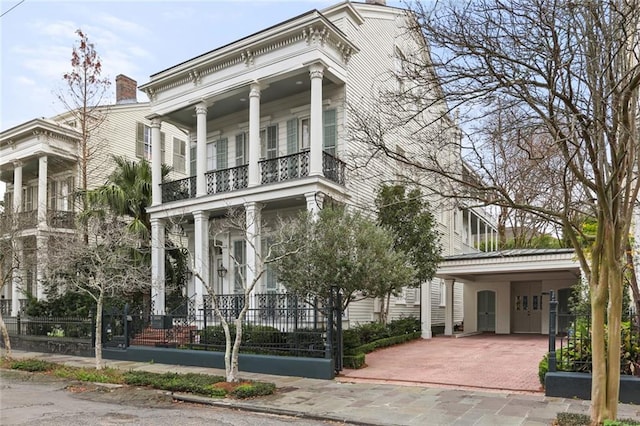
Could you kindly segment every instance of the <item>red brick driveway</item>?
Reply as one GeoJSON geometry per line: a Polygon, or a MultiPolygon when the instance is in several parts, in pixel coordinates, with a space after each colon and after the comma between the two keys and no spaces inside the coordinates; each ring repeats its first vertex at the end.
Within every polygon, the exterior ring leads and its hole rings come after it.
{"type": "Polygon", "coordinates": [[[338,380],[345,381],[399,382],[514,391],[535,392],[543,391],[538,379],[538,364],[548,349],[548,336],[540,335],[504,335],[484,334],[460,338],[446,337],[437,337],[430,340],[421,339],[404,344],[378,350],[366,355],[366,368],[355,370],[344,370],[338,380]]]}

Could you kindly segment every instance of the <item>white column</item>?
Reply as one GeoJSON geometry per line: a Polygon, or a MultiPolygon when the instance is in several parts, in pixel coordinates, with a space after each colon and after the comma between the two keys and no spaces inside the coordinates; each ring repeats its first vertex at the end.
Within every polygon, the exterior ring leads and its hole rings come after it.
{"type": "Polygon", "coordinates": [[[151,297],[154,315],[165,315],[165,305],[166,301],[165,294],[165,224],[161,219],[153,218],[151,220],[151,281],[152,285],[151,292],[151,297]]]}
{"type": "Polygon", "coordinates": [[[38,205],[37,209],[38,221],[38,228],[43,229],[46,227],[47,223],[47,170],[48,160],[46,155],[39,157],[38,187],[38,205]]]}
{"type": "Polygon", "coordinates": [[[260,132],[260,86],[257,82],[251,85],[249,96],[249,132],[248,155],[249,159],[248,180],[248,186],[251,187],[256,186],[260,184],[260,178],[259,161],[261,153],[260,132]]]}
{"type": "Polygon", "coordinates": [[[431,330],[432,322],[432,302],[431,291],[432,281],[430,281],[421,283],[421,298],[420,302],[421,316],[421,337],[424,339],[432,339],[432,328],[431,330]]]}
{"type": "Polygon", "coordinates": [[[45,271],[47,266],[48,260],[48,238],[43,235],[38,235],[36,238],[36,242],[37,246],[36,251],[37,260],[36,271],[36,278],[37,282],[36,295],[38,301],[46,300],[46,295],[44,286],[45,276],[45,271]]]}
{"type": "Polygon", "coordinates": [[[196,275],[194,282],[195,298],[196,312],[203,308],[203,297],[205,288],[208,288],[209,282],[209,227],[208,214],[202,211],[193,212],[194,220],[194,237],[195,243],[194,247],[195,251],[194,260],[194,275],[196,275]]]}
{"type": "Polygon", "coordinates": [[[323,64],[312,64],[309,68],[310,72],[311,84],[310,113],[310,168],[309,175],[323,175],[322,162],[323,140],[323,126],[322,103],[323,99],[322,88],[322,84],[324,68],[323,64]]]}
{"type": "Polygon", "coordinates": [[[152,159],[151,163],[152,173],[152,206],[158,205],[162,203],[162,190],[161,186],[162,180],[162,172],[161,137],[161,121],[158,117],[151,120],[151,155],[152,159]]]}
{"type": "MultiPolygon", "coordinates": [[[[472,221],[472,213],[470,209],[467,209],[467,233],[466,240],[465,242],[468,246],[473,247],[473,242],[472,221]]],[[[464,210],[461,211],[464,212],[464,210]]]]}
{"type": "Polygon", "coordinates": [[[481,235],[480,231],[481,231],[480,217],[478,216],[476,216],[477,223],[476,224],[476,248],[479,249],[480,249],[481,239],[481,235]]]}
{"type": "Polygon", "coordinates": [[[196,197],[204,196],[207,192],[205,175],[206,171],[207,146],[207,106],[203,103],[201,103],[196,106],[197,126],[197,131],[196,135],[197,141],[196,176],[196,197]]]}
{"type": "Polygon", "coordinates": [[[13,210],[15,212],[22,212],[22,188],[23,182],[22,166],[22,162],[16,161],[14,164],[14,181],[13,210]]]}
{"type": "Polygon", "coordinates": [[[323,206],[324,197],[324,193],[320,192],[308,192],[310,193],[305,193],[305,197],[306,201],[307,211],[311,213],[314,219],[317,219],[319,212],[323,206]]]}
{"type": "Polygon", "coordinates": [[[22,239],[16,238],[13,242],[14,257],[12,256],[13,271],[12,274],[12,301],[11,316],[17,316],[20,309],[20,299],[23,294],[22,289],[22,279],[23,247],[22,239]]]}
{"type": "Polygon", "coordinates": [[[454,280],[447,279],[445,282],[445,326],[444,335],[453,335],[453,311],[454,305],[453,294],[454,280]]]}
{"type": "Polygon", "coordinates": [[[246,238],[247,242],[246,247],[246,262],[247,266],[246,275],[246,287],[250,286],[258,273],[259,261],[257,253],[259,253],[260,247],[261,217],[260,213],[261,205],[254,202],[249,202],[244,204],[245,208],[246,232],[246,238]]]}

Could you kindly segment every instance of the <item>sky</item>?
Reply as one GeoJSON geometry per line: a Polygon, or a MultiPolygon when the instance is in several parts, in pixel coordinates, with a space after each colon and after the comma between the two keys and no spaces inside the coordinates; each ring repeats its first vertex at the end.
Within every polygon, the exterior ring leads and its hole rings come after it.
{"type": "MultiPolygon", "coordinates": [[[[283,0],[189,1],[108,1],[0,0],[0,67],[0,130],[5,130],[33,118],[54,116],[64,111],[56,93],[64,92],[63,74],[71,69],[70,61],[72,48],[78,38],[74,31],[81,29],[89,38],[102,60],[103,68],[102,76],[111,79],[110,100],[115,98],[115,75],[124,74],[136,80],[139,85],[147,82],[150,75],[305,12],[330,6],[340,0],[310,0],[288,1],[283,0]]],[[[147,101],[146,95],[138,91],[138,101],[147,101]]],[[[388,1],[387,5],[400,6],[400,1],[388,1]]]]}

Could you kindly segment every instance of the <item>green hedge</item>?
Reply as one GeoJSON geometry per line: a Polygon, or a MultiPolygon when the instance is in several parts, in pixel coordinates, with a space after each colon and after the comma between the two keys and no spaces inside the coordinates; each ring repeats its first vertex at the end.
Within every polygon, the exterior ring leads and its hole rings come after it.
{"type": "Polygon", "coordinates": [[[352,353],[362,353],[364,354],[369,353],[377,349],[395,345],[419,338],[421,336],[421,332],[415,332],[413,333],[396,336],[385,338],[368,343],[360,346],[354,349],[352,353]]]}
{"type": "Polygon", "coordinates": [[[357,369],[362,368],[365,364],[365,353],[360,353],[355,355],[347,355],[343,356],[343,367],[351,369],[357,369]]]}

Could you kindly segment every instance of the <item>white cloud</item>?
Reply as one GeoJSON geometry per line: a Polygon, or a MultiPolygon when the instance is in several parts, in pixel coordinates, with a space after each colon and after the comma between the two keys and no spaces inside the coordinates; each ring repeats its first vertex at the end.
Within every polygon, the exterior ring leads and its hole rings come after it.
{"type": "Polygon", "coordinates": [[[25,76],[21,75],[22,76],[17,76],[15,80],[17,84],[24,86],[36,86],[36,81],[25,76]]]}
{"type": "Polygon", "coordinates": [[[100,22],[108,27],[112,32],[121,33],[127,33],[130,35],[143,36],[149,34],[149,30],[143,26],[139,25],[140,24],[119,18],[112,15],[108,15],[102,14],[100,17],[100,22]]]}

